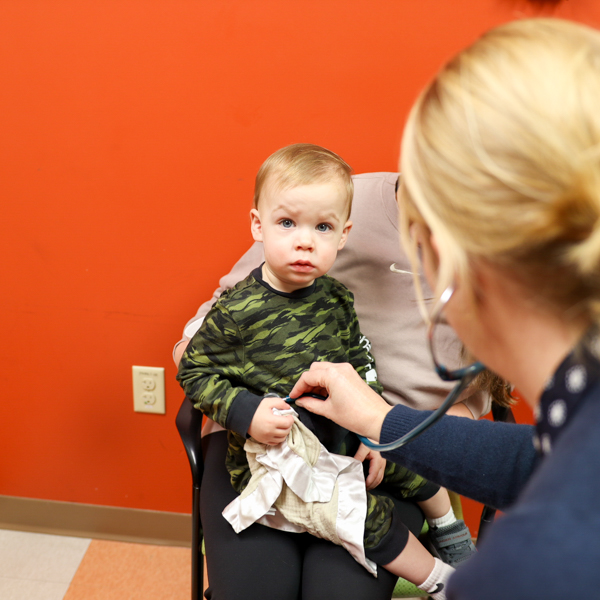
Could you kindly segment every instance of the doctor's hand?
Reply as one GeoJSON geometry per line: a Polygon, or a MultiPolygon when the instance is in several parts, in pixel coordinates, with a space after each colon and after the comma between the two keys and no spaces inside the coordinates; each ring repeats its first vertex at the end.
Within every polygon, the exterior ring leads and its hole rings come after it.
{"type": "Polygon", "coordinates": [[[260,403],[256,411],[248,429],[248,433],[252,438],[261,443],[269,445],[277,445],[285,440],[294,422],[294,417],[291,415],[283,416],[274,414],[272,409],[289,410],[289,406],[283,399],[275,397],[265,397],[260,403]]]}
{"type": "Polygon", "coordinates": [[[311,365],[310,370],[304,372],[290,393],[291,398],[298,399],[296,403],[310,411],[330,419],[347,429],[378,442],[383,420],[392,407],[380,396],[368,386],[350,364],[340,363],[316,362],[311,365]],[[302,396],[307,393],[316,393],[327,397],[326,401],[302,396]]]}

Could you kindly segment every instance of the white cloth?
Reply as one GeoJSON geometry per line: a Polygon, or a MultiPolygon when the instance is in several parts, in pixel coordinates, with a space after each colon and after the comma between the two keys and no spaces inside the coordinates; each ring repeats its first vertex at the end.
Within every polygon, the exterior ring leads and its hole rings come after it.
{"type": "Polygon", "coordinates": [[[291,408],[286,411],[273,410],[275,414],[295,414],[294,423],[286,441],[276,446],[267,446],[249,438],[245,445],[252,476],[245,490],[223,510],[223,515],[238,534],[255,522],[274,528],[296,533],[307,532],[345,547],[355,560],[377,577],[377,565],[365,557],[363,537],[367,508],[366,488],[362,464],[354,458],[329,453],[312,432],[300,422],[295,411],[291,408]]]}

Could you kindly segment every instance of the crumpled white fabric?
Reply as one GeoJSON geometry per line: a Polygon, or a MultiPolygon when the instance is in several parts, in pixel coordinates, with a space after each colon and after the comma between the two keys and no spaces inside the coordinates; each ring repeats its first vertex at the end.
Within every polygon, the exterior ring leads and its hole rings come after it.
{"type": "Polygon", "coordinates": [[[295,416],[294,423],[286,441],[276,446],[267,446],[249,438],[244,445],[252,474],[250,481],[242,493],[224,509],[223,515],[238,534],[255,522],[274,528],[295,533],[307,532],[342,546],[347,549],[354,559],[376,577],[377,565],[365,556],[363,538],[367,507],[366,487],[361,463],[353,458],[329,453],[312,432],[299,421],[297,413],[291,408],[285,411],[273,410],[275,414],[295,416]]]}

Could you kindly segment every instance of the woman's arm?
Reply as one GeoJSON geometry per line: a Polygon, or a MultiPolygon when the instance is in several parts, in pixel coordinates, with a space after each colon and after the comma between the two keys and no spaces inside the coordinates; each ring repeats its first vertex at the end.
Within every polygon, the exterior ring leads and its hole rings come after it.
{"type": "MultiPolygon", "coordinates": [[[[387,459],[392,460],[447,488],[492,507],[504,509],[514,502],[533,472],[537,457],[532,441],[533,426],[494,422],[485,420],[475,421],[459,417],[446,416],[417,438],[405,446],[384,454],[387,459]]],[[[432,413],[416,411],[399,405],[387,415],[382,425],[380,441],[386,443],[403,436],[432,413]]]]}
{"type": "MultiPolygon", "coordinates": [[[[497,508],[505,508],[513,502],[531,475],[537,457],[532,442],[532,430],[530,426],[477,421],[456,417],[445,417],[418,438],[404,447],[385,454],[390,459],[447,488],[497,508]]],[[[344,427],[372,439],[388,442],[400,437],[427,417],[429,412],[416,411],[404,406],[390,407],[362,381],[349,364],[314,363],[302,376],[290,394],[295,398],[307,392],[315,392],[329,397],[324,401],[304,397],[297,403],[311,411],[331,419],[344,427]]]]}

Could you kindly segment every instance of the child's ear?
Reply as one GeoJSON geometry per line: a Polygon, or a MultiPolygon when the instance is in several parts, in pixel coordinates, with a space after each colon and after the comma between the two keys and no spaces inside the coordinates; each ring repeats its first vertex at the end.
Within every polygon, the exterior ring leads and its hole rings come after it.
{"type": "Polygon", "coordinates": [[[260,216],[257,209],[253,208],[250,212],[251,226],[251,232],[254,240],[259,242],[263,242],[262,235],[262,227],[261,223],[260,216]]]}
{"type": "Polygon", "coordinates": [[[341,239],[340,240],[338,247],[338,251],[342,249],[345,245],[348,237],[348,235],[353,225],[351,221],[349,220],[345,223],[341,239]]]}

